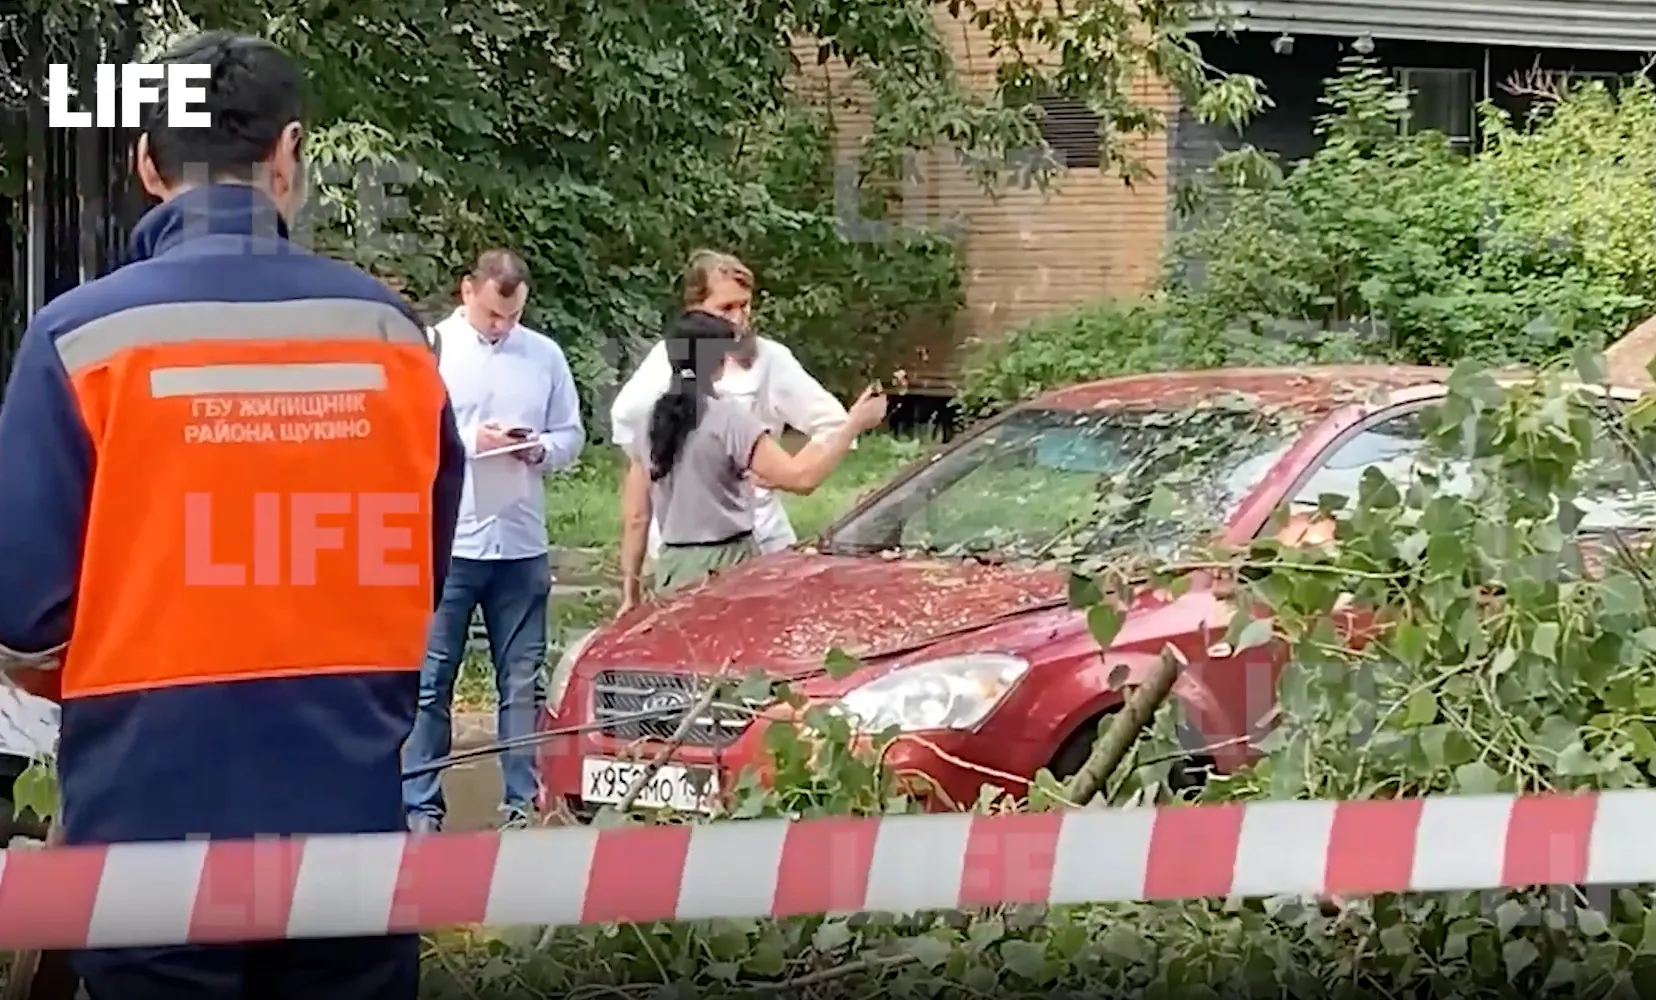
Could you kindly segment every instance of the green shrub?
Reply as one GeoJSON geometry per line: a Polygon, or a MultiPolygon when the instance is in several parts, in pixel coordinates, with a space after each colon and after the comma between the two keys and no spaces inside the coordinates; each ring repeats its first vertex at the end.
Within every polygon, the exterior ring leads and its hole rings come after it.
{"type": "Polygon", "coordinates": [[[1390,76],[1366,59],[1352,58],[1327,86],[1319,152],[1285,172],[1250,148],[1225,156],[1207,178],[1180,195],[1186,224],[1172,246],[1168,293],[1207,313],[1236,317],[1267,316],[1331,328],[1361,320],[1387,331],[1386,351],[1401,360],[1439,364],[1471,357],[1491,362],[1535,362],[1577,346],[1600,346],[1648,310],[1656,295],[1656,251],[1649,234],[1656,207],[1656,92],[1647,81],[1634,83],[1613,97],[1597,83],[1577,88],[1520,128],[1496,108],[1484,108],[1484,149],[1470,157],[1456,153],[1435,133],[1403,135],[1399,126],[1408,102],[1390,76]]]}
{"type": "Polygon", "coordinates": [[[1159,298],[1140,300],[1103,300],[1039,318],[978,345],[968,354],[955,404],[969,417],[984,416],[1055,387],[1124,374],[1234,366],[1298,365],[1361,357],[1361,343],[1349,335],[1321,335],[1309,341],[1297,340],[1290,331],[1268,321],[1228,323],[1216,314],[1159,298]]]}
{"type": "Polygon", "coordinates": [[[1326,86],[1319,152],[1287,169],[1249,147],[1220,158],[1214,169],[1178,194],[1182,224],[1170,247],[1170,264],[1159,296],[1143,302],[1104,301],[1029,323],[972,352],[964,368],[960,404],[969,415],[980,415],[1058,385],[1124,373],[1224,365],[1289,364],[1370,358],[1417,363],[1533,363],[1575,348],[1602,346],[1653,309],[1656,291],[1656,85],[1641,77],[1613,94],[1597,82],[1574,87],[1521,123],[1488,105],[1482,111],[1484,147],[1471,157],[1455,152],[1438,133],[1402,134],[1406,96],[1388,74],[1367,59],[1354,56],[1326,86]]]}

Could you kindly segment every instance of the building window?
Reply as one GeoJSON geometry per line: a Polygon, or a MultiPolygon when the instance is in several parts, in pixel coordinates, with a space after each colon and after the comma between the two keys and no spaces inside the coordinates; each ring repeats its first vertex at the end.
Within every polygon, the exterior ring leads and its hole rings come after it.
{"type": "Polygon", "coordinates": [[[1042,138],[1050,148],[1052,156],[1063,166],[1069,168],[1097,168],[1101,166],[1100,146],[1101,134],[1101,119],[1084,102],[1059,98],[1045,98],[1038,102],[1043,112],[1041,123],[1042,138]]]}
{"type": "Polygon", "coordinates": [[[1408,92],[1409,110],[1402,127],[1405,133],[1435,131],[1444,134],[1456,150],[1470,152],[1474,146],[1476,133],[1476,72],[1470,69],[1404,68],[1396,71],[1398,82],[1408,92]]]}

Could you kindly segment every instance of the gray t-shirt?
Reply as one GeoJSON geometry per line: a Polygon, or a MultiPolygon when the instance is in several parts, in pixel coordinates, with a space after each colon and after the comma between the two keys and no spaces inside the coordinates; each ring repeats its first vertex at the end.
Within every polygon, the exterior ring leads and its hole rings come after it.
{"type": "MultiPolygon", "coordinates": [[[[768,431],[746,406],[737,401],[710,397],[697,427],[689,434],[671,473],[652,483],[652,508],[664,545],[704,544],[721,542],[754,530],[751,487],[746,475],[757,443],[768,431]]],[[[634,458],[650,467],[649,445],[647,439],[634,441],[634,458]]]]}

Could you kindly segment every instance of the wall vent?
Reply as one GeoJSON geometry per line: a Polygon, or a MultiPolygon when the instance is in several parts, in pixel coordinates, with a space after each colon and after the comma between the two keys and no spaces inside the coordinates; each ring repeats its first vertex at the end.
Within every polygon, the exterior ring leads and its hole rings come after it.
{"type": "Polygon", "coordinates": [[[1041,124],[1042,137],[1051,149],[1053,156],[1064,166],[1071,169],[1098,169],[1101,164],[1100,149],[1101,119],[1082,102],[1063,98],[1046,98],[1037,102],[1044,112],[1041,124]]]}

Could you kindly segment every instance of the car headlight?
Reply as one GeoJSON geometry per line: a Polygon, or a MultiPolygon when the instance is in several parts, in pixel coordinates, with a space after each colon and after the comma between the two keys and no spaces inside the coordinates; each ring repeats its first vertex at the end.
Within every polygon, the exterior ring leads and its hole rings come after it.
{"type": "Polygon", "coordinates": [[[556,716],[573,677],[575,665],[586,647],[597,633],[595,628],[582,634],[568,645],[550,676],[547,705],[553,715],[556,716]]]}
{"type": "Polygon", "coordinates": [[[894,726],[904,732],[944,729],[969,729],[980,723],[1030,667],[1025,659],[1005,654],[983,653],[937,659],[899,668],[846,693],[836,708],[853,718],[860,731],[879,732],[894,726]]]}

